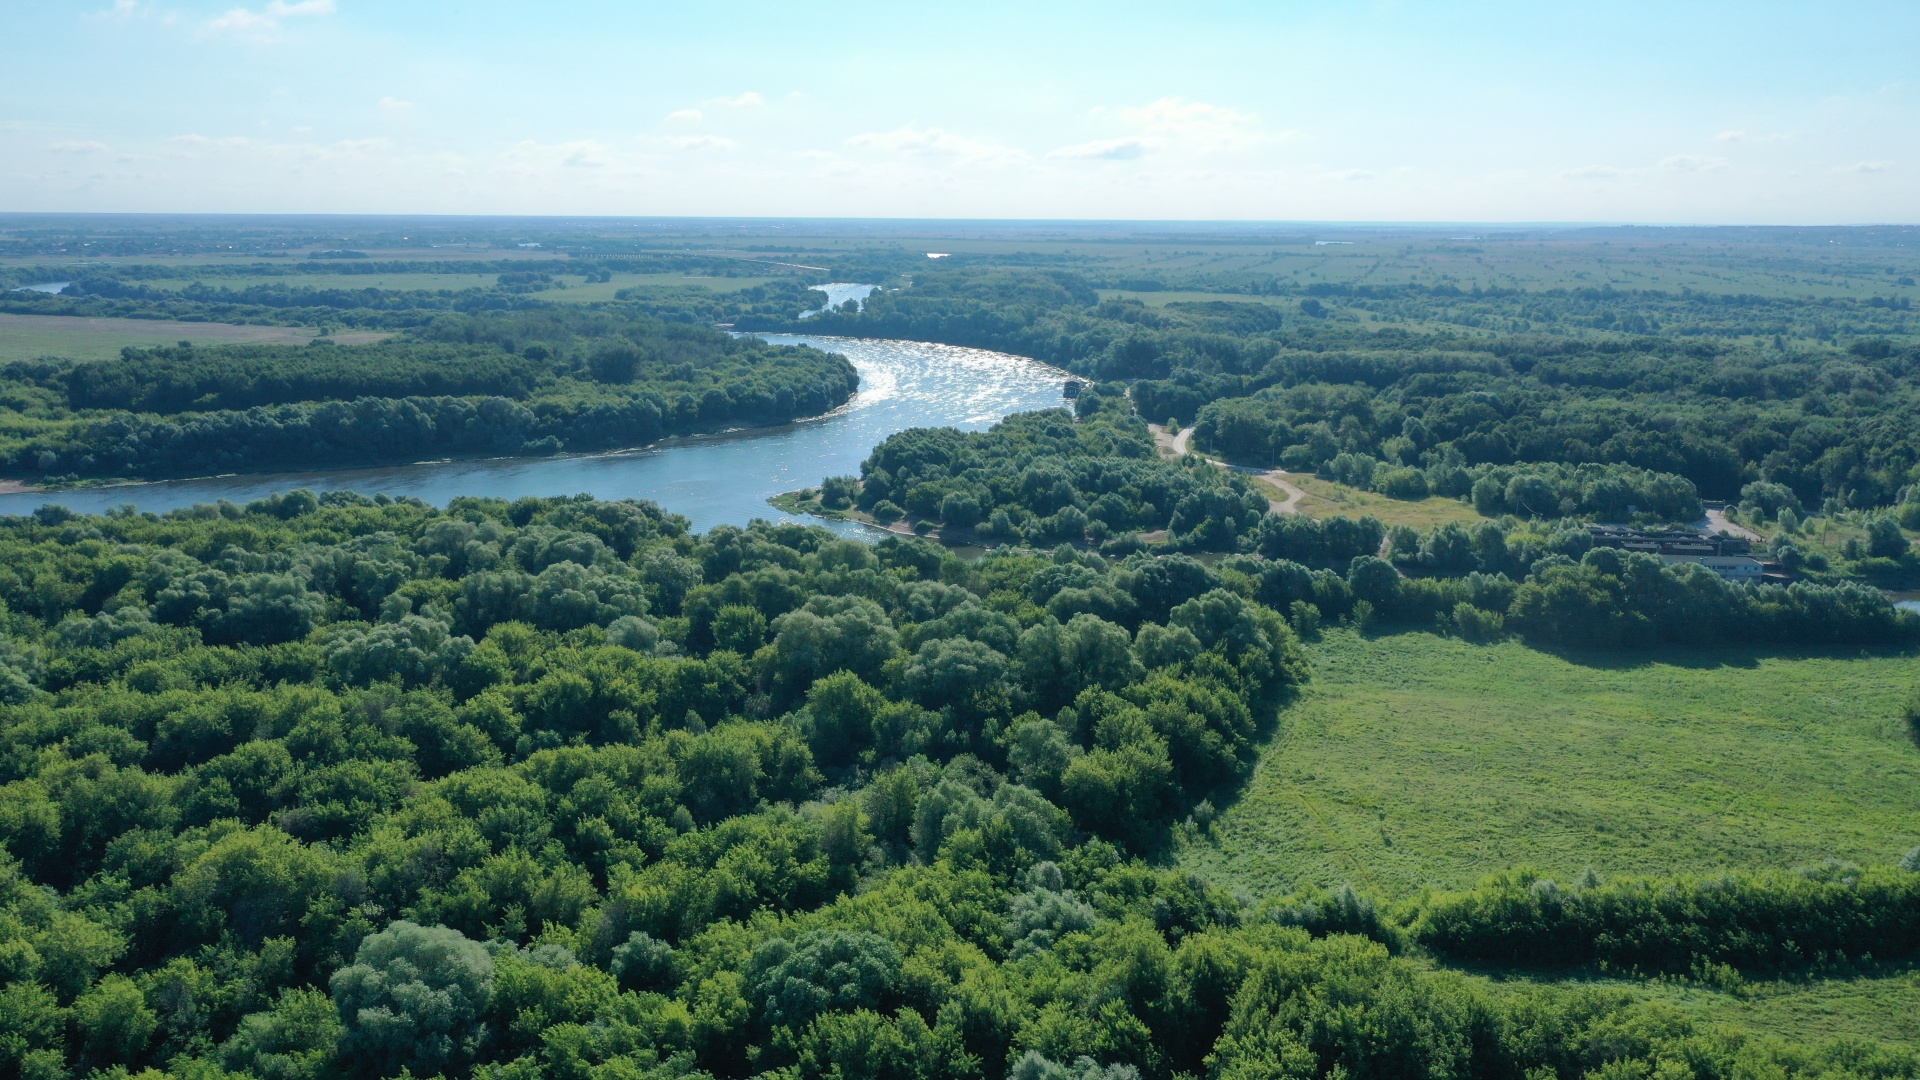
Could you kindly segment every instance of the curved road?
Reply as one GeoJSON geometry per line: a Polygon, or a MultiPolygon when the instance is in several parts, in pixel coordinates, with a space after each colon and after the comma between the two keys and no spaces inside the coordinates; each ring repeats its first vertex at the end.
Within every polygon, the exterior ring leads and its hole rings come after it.
{"type": "MultiPolygon", "coordinates": [[[[1280,489],[1287,497],[1283,500],[1269,500],[1269,512],[1276,514],[1292,514],[1300,512],[1299,503],[1306,497],[1306,493],[1285,479],[1288,474],[1283,470],[1276,469],[1262,472],[1231,466],[1219,461],[1195,454],[1219,468],[1248,472],[1280,489]]],[[[1149,423],[1148,427],[1160,452],[1166,457],[1177,458],[1189,454],[1193,428],[1189,426],[1172,435],[1162,425],[1149,423]]]]}

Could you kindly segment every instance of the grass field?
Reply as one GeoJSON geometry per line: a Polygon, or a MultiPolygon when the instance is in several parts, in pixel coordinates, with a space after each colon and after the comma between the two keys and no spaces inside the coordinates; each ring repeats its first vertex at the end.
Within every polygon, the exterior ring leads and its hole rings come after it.
{"type": "Polygon", "coordinates": [[[1607,875],[1803,865],[1831,857],[1884,864],[1920,843],[1920,754],[1898,717],[1900,704],[1920,678],[1920,663],[1910,656],[1806,655],[1788,658],[1735,649],[1561,657],[1512,643],[1478,646],[1417,632],[1365,640],[1338,630],[1312,649],[1316,677],[1299,702],[1286,710],[1242,799],[1222,813],[1211,838],[1189,844],[1180,859],[1215,880],[1260,895],[1347,882],[1387,896],[1406,896],[1425,886],[1464,887],[1493,870],[1528,864],[1565,879],[1591,867],[1607,875]]]}
{"type": "Polygon", "coordinates": [[[176,292],[196,283],[213,288],[237,290],[260,285],[300,288],[359,290],[369,288],[388,290],[444,290],[455,291],[493,286],[497,281],[498,274],[435,274],[431,273],[243,275],[212,274],[198,278],[157,278],[143,283],[157,289],[176,292]]]}
{"type": "MultiPolygon", "coordinates": [[[[263,275],[211,273],[202,278],[160,278],[146,283],[157,289],[178,292],[197,281],[212,288],[241,289],[258,285],[282,285],[293,288],[358,290],[368,288],[401,291],[456,291],[491,287],[497,283],[498,274],[442,274],[436,273],[263,275]]],[[[770,277],[733,277],[678,274],[647,274],[615,273],[608,282],[585,282],[579,272],[557,272],[556,277],[568,286],[564,289],[549,289],[533,295],[550,302],[579,303],[613,300],[620,290],[637,286],[662,292],[696,290],[704,292],[732,292],[766,283],[770,277]]],[[[535,271],[556,272],[560,267],[532,266],[535,271]]]]}
{"type": "Polygon", "coordinates": [[[1301,513],[1318,518],[1337,516],[1374,516],[1389,526],[1403,524],[1423,529],[1453,521],[1470,524],[1485,520],[1469,504],[1458,499],[1437,496],[1416,500],[1394,499],[1382,494],[1361,490],[1306,474],[1289,474],[1286,479],[1307,495],[1298,505],[1301,513]]]}
{"type": "MultiPolygon", "coordinates": [[[[245,326],[213,323],[157,321],[136,319],[0,314],[0,362],[52,356],[77,360],[96,360],[116,357],[124,346],[170,345],[182,340],[207,343],[303,344],[313,339],[319,331],[307,327],[245,326]]],[[[359,344],[380,340],[392,335],[380,332],[344,332],[332,336],[339,344],[359,344]]]]}
{"type": "Polygon", "coordinates": [[[544,292],[538,295],[547,301],[577,303],[613,300],[621,289],[640,287],[650,292],[667,293],[689,291],[729,293],[761,285],[775,279],[768,277],[734,277],[673,274],[627,274],[615,273],[609,282],[587,283],[568,281],[569,289],[544,292]]]}
{"type": "Polygon", "coordinates": [[[1237,303],[1262,303],[1292,310],[1298,303],[1292,298],[1250,295],[1241,293],[1196,292],[1190,291],[1137,291],[1113,289],[1099,289],[1099,294],[1103,300],[1115,298],[1137,300],[1149,307],[1161,307],[1178,302],[1204,302],[1219,301],[1237,303]]]}
{"type": "Polygon", "coordinates": [[[1853,976],[1793,978],[1750,982],[1735,989],[1722,989],[1679,980],[1640,981],[1605,977],[1561,977],[1545,972],[1472,972],[1467,977],[1494,990],[1586,987],[1629,994],[1634,998],[1669,1006],[1702,1025],[1728,1025],[1813,1045],[1837,1039],[1869,1039],[1920,1047],[1920,968],[1898,963],[1853,976]]]}
{"type": "Polygon", "coordinates": [[[1830,978],[1756,983],[1737,994],[1684,985],[1641,984],[1634,989],[1642,996],[1669,1003],[1709,1023],[1727,1023],[1810,1042],[1839,1038],[1868,1038],[1920,1047],[1920,969],[1908,966],[1901,970],[1854,978],[1830,978]]]}

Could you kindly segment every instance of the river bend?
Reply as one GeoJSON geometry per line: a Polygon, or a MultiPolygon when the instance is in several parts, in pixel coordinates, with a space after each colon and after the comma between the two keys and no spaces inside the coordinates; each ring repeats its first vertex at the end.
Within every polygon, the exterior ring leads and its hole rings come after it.
{"type": "MultiPolygon", "coordinates": [[[[1062,405],[1066,372],[1034,360],[990,351],[929,343],[800,335],[761,335],[775,344],[808,344],[847,356],[859,372],[862,384],[851,402],[824,416],[781,426],[670,440],[644,448],[595,454],[428,462],[391,467],[214,477],[63,491],[0,495],[0,514],[23,514],[49,502],[90,514],[129,504],[141,511],[162,512],[221,499],[243,502],[299,487],[416,497],[440,507],[460,494],[511,498],[587,493],[602,499],[651,499],[691,520],[696,531],[755,519],[796,520],[766,504],[770,496],[815,484],[826,475],[854,474],[873,447],[890,435],[911,427],[944,426],[981,431],[1007,414],[1062,405]]],[[[865,527],[836,522],[837,530],[854,535],[865,527]]]]}

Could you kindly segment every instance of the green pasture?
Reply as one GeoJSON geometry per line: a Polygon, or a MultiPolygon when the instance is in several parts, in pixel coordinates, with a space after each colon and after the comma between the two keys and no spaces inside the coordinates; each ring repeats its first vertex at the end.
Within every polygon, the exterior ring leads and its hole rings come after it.
{"type": "Polygon", "coordinates": [[[1685,979],[1636,980],[1527,971],[1469,972],[1465,977],[1490,990],[1570,990],[1585,988],[1621,994],[1671,1009],[1706,1027],[1720,1025],[1764,1033],[1799,1043],[1816,1044],[1837,1040],[1872,1040],[1909,1047],[1920,1046],[1920,970],[1909,963],[1870,967],[1862,972],[1804,976],[1712,986],[1685,979]]]}
{"type": "MultiPolygon", "coordinates": [[[[160,278],[141,283],[157,289],[177,292],[197,282],[208,287],[237,290],[251,287],[280,285],[292,288],[337,289],[357,290],[369,288],[392,290],[458,291],[492,286],[497,282],[498,274],[449,274],[427,273],[363,274],[342,273],[336,274],[305,273],[276,275],[236,274],[212,274],[196,278],[160,278]]],[[[546,272],[546,266],[529,268],[546,272]]]]}
{"type": "Polygon", "coordinates": [[[1298,702],[1285,710],[1244,796],[1223,812],[1210,838],[1187,844],[1180,859],[1215,880],[1260,895],[1346,883],[1386,896],[1408,896],[1427,886],[1466,887],[1488,872],[1527,864],[1567,880],[1590,867],[1605,875],[1798,866],[1833,858],[1886,864],[1920,843],[1920,753],[1899,714],[1902,702],[1920,681],[1920,663],[1912,656],[1712,649],[1557,655],[1511,642],[1480,646],[1419,631],[1366,638],[1336,630],[1312,649],[1314,680],[1298,702]]]}
{"type": "MultiPolygon", "coordinates": [[[[121,318],[0,314],[0,362],[51,357],[78,360],[113,359],[126,346],[171,345],[183,340],[204,344],[258,343],[263,344],[305,344],[319,334],[315,328],[162,321],[121,318]]],[[[333,334],[333,339],[340,344],[362,344],[390,337],[389,333],[356,331],[333,334]]]]}
{"type": "Polygon", "coordinates": [[[1171,303],[1221,301],[1235,303],[1263,303],[1291,310],[1297,306],[1297,300],[1290,298],[1230,293],[1195,291],[1141,291],[1118,289],[1100,289],[1099,294],[1104,299],[1115,298],[1137,300],[1149,307],[1163,307],[1171,303]]]}
{"type": "Polygon", "coordinates": [[[1797,1040],[1816,1042],[1840,1038],[1871,1039],[1920,1047],[1920,968],[1904,965],[1885,972],[1874,972],[1858,977],[1821,977],[1750,984],[1733,992],[1676,984],[1639,984],[1639,994],[1693,1013],[1701,1021],[1741,1026],[1797,1040]]]}
{"type": "Polygon", "coordinates": [[[642,288],[650,297],[692,291],[711,293],[729,293],[761,285],[776,279],[766,276],[750,277],[705,276],[673,273],[657,274],[633,274],[615,273],[608,282],[583,283],[568,277],[562,277],[569,287],[564,290],[551,290],[538,294],[541,299],[556,302],[582,303],[613,300],[622,289],[642,288]]]}
{"type": "MultiPolygon", "coordinates": [[[[1484,520],[1469,503],[1456,498],[1433,496],[1416,500],[1395,499],[1379,493],[1362,490],[1307,474],[1289,474],[1285,479],[1306,494],[1297,506],[1300,513],[1317,518],[1340,516],[1355,517],[1374,516],[1389,526],[1404,525],[1425,529],[1451,522],[1471,525],[1484,520]]],[[[1255,484],[1266,490],[1270,498],[1283,499],[1285,494],[1256,478],[1255,484]]]]}
{"type": "MultiPolygon", "coordinates": [[[[350,273],[228,274],[210,266],[206,276],[157,278],[142,283],[162,291],[179,292],[196,283],[218,289],[238,290],[256,286],[282,286],[293,288],[359,290],[369,288],[392,291],[459,291],[494,287],[498,274],[412,273],[354,274],[350,273]]],[[[615,273],[608,282],[586,282],[584,271],[562,270],[559,264],[533,264],[529,269],[553,274],[566,288],[542,290],[534,295],[545,301],[579,303],[614,300],[620,290],[641,286],[651,294],[692,291],[731,292],[763,284],[774,279],[764,276],[725,277],[674,273],[652,274],[615,273]]]]}

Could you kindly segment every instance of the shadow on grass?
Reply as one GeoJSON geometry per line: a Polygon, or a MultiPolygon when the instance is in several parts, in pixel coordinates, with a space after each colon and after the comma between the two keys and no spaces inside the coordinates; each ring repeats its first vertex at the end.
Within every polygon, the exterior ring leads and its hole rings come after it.
{"type": "Polygon", "coordinates": [[[1258,704],[1254,715],[1255,727],[1252,739],[1252,751],[1243,777],[1236,782],[1225,784],[1206,794],[1205,799],[1215,807],[1216,815],[1223,814],[1246,796],[1251,786],[1253,775],[1260,761],[1271,749],[1280,729],[1282,716],[1304,696],[1304,686],[1289,685],[1283,687],[1258,704]]]}
{"type": "MultiPolygon", "coordinates": [[[[1920,649],[1912,645],[1837,645],[1801,646],[1788,644],[1642,645],[1615,647],[1537,645],[1511,635],[1500,639],[1476,642],[1458,638],[1449,639],[1484,648],[1511,642],[1577,666],[1599,670],[1632,670],[1657,666],[1704,670],[1726,668],[1755,669],[1765,660],[1828,659],[1832,660],[1910,658],[1920,659],[1920,649]]],[[[1370,628],[1362,635],[1367,641],[1418,635],[1440,637],[1432,629],[1414,624],[1388,624],[1370,628]]]]}
{"type": "Polygon", "coordinates": [[[1912,958],[1843,961],[1820,964],[1797,964],[1739,970],[1721,968],[1705,977],[1692,973],[1669,971],[1653,972],[1607,969],[1594,965],[1533,965],[1456,961],[1442,956],[1427,954],[1437,966],[1500,983],[1576,985],[1596,986],[1653,983],[1744,996],[1760,996],[1784,990],[1798,989],[1817,982],[1869,981],[1911,977],[1920,971],[1920,962],[1912,958]]]}

